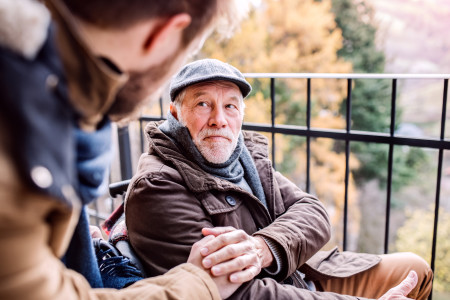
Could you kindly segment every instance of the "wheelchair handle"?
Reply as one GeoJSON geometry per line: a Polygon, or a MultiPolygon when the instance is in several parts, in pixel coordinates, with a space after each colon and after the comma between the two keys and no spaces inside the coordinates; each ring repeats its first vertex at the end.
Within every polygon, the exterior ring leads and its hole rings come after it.
{"type": "Polygon", "coordinates": [[[114,198],[120,195],[122,195],[126,192],[131,179],[127,179],[129,180],[118,181],[120,182],[111,183],[109,186],[109,193],[112,198],[114,198]]]}

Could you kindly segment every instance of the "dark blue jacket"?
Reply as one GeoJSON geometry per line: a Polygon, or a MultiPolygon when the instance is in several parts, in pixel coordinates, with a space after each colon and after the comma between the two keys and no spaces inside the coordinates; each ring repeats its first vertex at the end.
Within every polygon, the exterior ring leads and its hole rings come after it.
{"type": "MultiPolygon", "coordinates": [[[[7,149],[15,164],[23,181],[38,192],[53,196],[68,206],[72,206],[75,200],[85,204],[93,199],[80,199],[79,194],[78,172],[76,166],[77,156],[75,135],[77,115],[73,107],[69,104],[66,82],[63,69],[54,41],[54,29],[49,29],[48,38],[34,60],[29,60],[14,52],[0,47],[0,89],[1,93],[0,110],[0,124],[6,133],[8,142],[7,149]]],[[[67,266],[84,275],[93,287],[102,287],[102,283],[90,236],[87,217],[83,209],[80,220],[64,259],[67,266]]]]}

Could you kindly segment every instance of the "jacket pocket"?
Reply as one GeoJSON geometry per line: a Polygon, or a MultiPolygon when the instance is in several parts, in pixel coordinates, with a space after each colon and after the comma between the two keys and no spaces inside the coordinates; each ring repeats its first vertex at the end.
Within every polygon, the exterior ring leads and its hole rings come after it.
{"type": "Polygon", "coordinates": [[[365,271],[377,265],[381,259],[378,255],[361,253],[357,253],[346,251],[340,252],[337,247],[329,251],[320,251],[304,264],[299,270],[306,274],[308,279],[315,280],[321,280],[331,278],[345,278],[365,271]]]}
{"type": "Polygon", "coordinates": [[[209,215],[213,215],[225,213],[234,211],[238,209],[242,204],[241,196],[234,192],[220,192],[216,193],[212,192],[206,192],[198,195],[201,202],[207,211],[209,215]]]}

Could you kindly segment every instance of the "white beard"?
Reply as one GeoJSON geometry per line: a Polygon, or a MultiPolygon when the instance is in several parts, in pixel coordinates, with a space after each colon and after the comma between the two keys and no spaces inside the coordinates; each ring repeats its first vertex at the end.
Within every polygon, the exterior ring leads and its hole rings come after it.
{"type": "Polygon", "coordinates": [[[216,164],[224,163],[229,159],[236,147],[238,140],[238,136],[234,136],[230,129],[203,129],[199,134],[195,140],[192,140],[204,158],[209,162],[216,164]],[[219,140],[211,141],[205,138],[212,135],[216,135],[227,137],[219,140]]]}
{"type": "MultiPolygon", "coordinates": [[[[200,132],[199,133],[196,139],[193,139],[194,144],[205,159],[209,162],[215,164],[220,164],[226,162],[230,157],[235,149],[237,145],[239,134],[236,137],[230,129],[226,128],[227,129],[205,129],[200,132]],[[214,141],[204,140],[206,136],[210,136],[213,135],[217,135],[226,137],[228,139],[222,139],[214,141]]],[[[187,127],[186,123],[180,114],[178,114],[178,120],[183,126],[187,127]]]]}

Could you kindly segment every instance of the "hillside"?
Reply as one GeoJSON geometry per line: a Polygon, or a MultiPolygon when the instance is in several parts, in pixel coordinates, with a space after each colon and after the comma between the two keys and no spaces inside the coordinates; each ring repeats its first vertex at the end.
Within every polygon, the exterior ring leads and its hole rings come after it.
{"type": "MultiPolygon", "coordinates": [[[[379,26],[377,41],[378,46],[385,51],[387,62],[385,72],[390,73],[450,73],[450,40],[448,35],[450,26],[450,1],[446,0],[369,0],[375,8],[375,19],[379,26]]],[[[443,85],[442,81],[428,80],[407,80],[399,81],[400,93],[399,100],[404,110],[402,122],[414,123],[420,127],[425,135],[436,137],[439,135],[439,125],[431,120],[440,120],[440,110],[442,105],[443,85]]],[[[447,130],[447,137],[450,137],[450,130],[447,130]]]]}
{"type": "Polygon", "coordinates": [[[450,26],[450,0],[369,0],[376,9],[376,21],[379,22],[379,30],[378,43],[381,48],[385,50],[388,60],[387,72],[392,73],[450,73],[450,40],[448,35],[450,26]]]}

